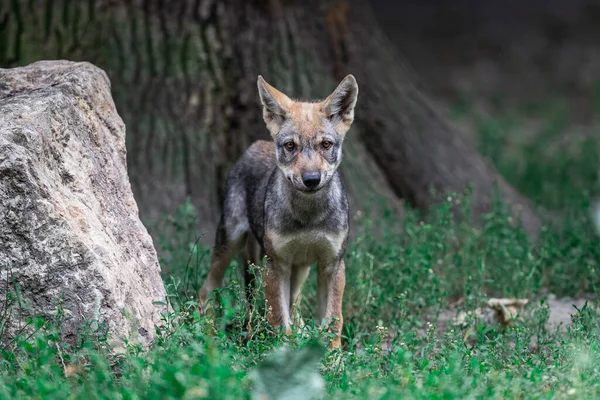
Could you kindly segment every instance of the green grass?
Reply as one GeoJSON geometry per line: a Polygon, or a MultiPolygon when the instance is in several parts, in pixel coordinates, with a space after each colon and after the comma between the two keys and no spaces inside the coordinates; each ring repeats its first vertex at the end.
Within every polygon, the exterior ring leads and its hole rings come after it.
{"type": "MultiPolygon", "coordinates": [[[[477,144],[480,151],[492,161],[495,166],[507,180],[538,205],[554,211],[567,209],[567,211],[589,207],[589,199],[600,199],[600,187],[598,154],[600,153],[600,142],[598,136],[600,125],[597,121],[592,121],[583,127],[578,127],[578,123],[572,116],[566,100],[555,99],[520,105],[498,103],[493,115],[482,115],[471,113],[468,100],[462,99],[453,108],[451,115],[459,121],[470,120],[477,129],[477,144]]],[[[592,98],[596,109],[600,112],[600,94],[592,98]]]]}
{"type": "MultiPolygon", "coordinates": [[[[544,226],[538,246],[534,247],[522,231],[514,227],[501,202],[486,216],[484,224],[476,229],[470,222],[451,217],[454,206],[469,212],[469,196],[450,195],[425,218],[410,208],[402,221],[391,212],[374,222],[367,209],[356,223],[360,228],[359,237],[350,245],[346,255],[347,281],[344,304],[343,349],[327,353],[319,344],[326,336],[311,320],[315,306],[315,273],[311,274],[305,288],[301,311],[307,326],[289,338],[271,330],[261,310],[251,314],[252,332],[246,330],[246,306],[235,265],[231,266],[226,285],[213,296],[214,311],[202,318],[195,311],[194,296],[208,270],[211,252],[198,241],[193,209],[189,203],[161,222],[157,243],[173,313],[164,316],[166,327],[157,329],[157,341],[147,352],[131,344],[124,354],[114,354],[106,345],[106,338],[88,327],[83,328],[76,344],[64,344],[57,333],[62,319],[39,324],[39,330],[32,337],[22,337],[0,349],[0,398],[27,398],[144,399],[251,398],[254,389],[299,391],[304,397],[319,392],[319,379],[323,379],[325,397],[342,399],[413,398],[436,399],[497,398],[596,398],[600,396],[600,333],[595,302],[573,312],[572,323],[565,331],[547,331],[548,308],[544,300],[549,293],[559,296],[597,295],[600,288],[600,240],[590,224],[589,205],[598,193],[597,139],[569,142],[573,151],[548,151],[548,146],[555,146],[562,129],[551,129],[515,149],[502,135],[517,123],[499,117],[480,121],[480,148],[509,180],[541,206],[558,211],[562,223],[544,226]],[[473,310],[487,297],[518,297],[532,300],[522,319],[505,328],[468,319],[465,326],[454,326],[438,317],[456,303],[455,312],[473,310]],[[289,354],[276,352],[284,346],[292,350],[289,354]]],[[[260,280],[265,269],[258,266],[255,273],[260,280]]]]}

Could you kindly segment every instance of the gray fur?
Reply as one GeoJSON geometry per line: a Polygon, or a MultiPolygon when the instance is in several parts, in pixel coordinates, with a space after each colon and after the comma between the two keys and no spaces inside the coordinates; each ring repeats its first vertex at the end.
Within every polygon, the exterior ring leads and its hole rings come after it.
{"type": "MultiPolygon", "coordinates": [[[[319,231],[332,233],[345,232],[347,237],[349,217],[347,197],[339,174],[336,170],[322,188],[315,193],[304,193],[295,188],[277,165],[275,143],[257,142],[249,147],[233,168],[226,183],[226,190],[222,221],[219,227],[216,246],[234,246],[240,248],[247,233],[251,232],[256,237],[264,255],[266,251],[264,241],[266,228],[281,235],[290,235],[305,231],[319,231]],[[270,157],[259,147],[267,145],[272,149],[270,157]]],[[[345,243],[338,257],[341,257],[345,248],[345,243]]],[[[318,261],[314,259],[310,264],[318,261]]]]}
{"type": "MultiPolygon", "coordinates": [[[[295,102],[268,84],[259,76],[257,84],[263,109],[263,117],[274,142],[258,141],[251,145],[237,162],[228,176],[221,220],[219,225],[209,274],[199,294],[199,304],[203,307],[210,292],[220,286],[231,259],[245,244],[246,260],[257,264],[260,256],[267,255],[267,275],[265,279],[265,293],[269,311],[269,321],[274,327],[283,325],[288,333],[293,310],[311,265],[317,263],[318,319],[324,322],[335,319],[336,338],[332,340],[331,346],[339,347],[342,324],[342,300],[345,283],[345,266],[343,260],[348,238],[349,218],[347,197],[337,168],[341,160],[343,139],[353,120],[358,89],[354,76],[348,75],[327,99],[318,103],[295,102]]],[[[250,285],[248,295],[253,293],[248,266],[244,261],[246,285],[250,285]]]]}

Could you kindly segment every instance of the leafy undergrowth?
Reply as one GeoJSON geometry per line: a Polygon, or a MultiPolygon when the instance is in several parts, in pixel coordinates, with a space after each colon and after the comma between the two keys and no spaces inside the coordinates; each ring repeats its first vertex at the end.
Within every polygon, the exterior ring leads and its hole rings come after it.
{"type": "MultiPolygon", "coordinates": [[[[193,294],[207,272],[209,258],[206,251],[184,230],[193,225],[181,222],[191,214],[188,206],[174,221],[187,250],[171,253],[173,267],[167,285],[173,312],[164,318],[164,325],[156,328],[157,340],[147,352],[132,344],[121,355],[107,349],[105,338],[84,328],[76,343],[64,344],[56,333],[61,321],[46,323],[34,336],[17,340],[1,349],[0,374],[0,398],[165,398],[251,398],[254,389],[289,394],[288,398],[307,398],[322,391],[327,398],[539,398],[598,397],[600,393],[600,337],[595,304],[589,304],[579,311],[574,309],[573,323],[565,332],[546,331],[547,309],[542,300],[548,291],[560,295],[594,294],[598,291],[600,252],[587,212],[572,218],[562,227],[544,227],[538,247],[533,247],[521,230],[515,227],[499,203],[480,229],[452,218],[452,209],[458,207],[468,211],[468,197],[451,196],[425,219],[410,209],[401,223],[391,215],[377,222],[364,218],[362,235],[351,245],[346,255],[347,277],[343,349],[328,353],[315,343],[325,343],[326,335],[310,320],[316,304],[314,273],[306,284],[301,311],[307,325],[289,337],[271,331],[259,306],[249,317],[236,269],[231,266],[226,287],[214,293],[212,310],[205,316],[197,315],[193,294]],[[461,298],[460,310],[472,310],[488,296],[532,298],[534,316],[504,328],[474,323],[465,327],[437,326],[437,314],[461,298]],[[280,353],[283,345],[292,351],[280,353]]],[[[183,246],[170,236],[162,245],[175,250],[183,246]]],[[[264,272],[262,265],[254,269],[258,280],[264,272]]],[[[259,291],[255,299],[260,305],[263,300],[259,291]]]]}
{"type": "MultiPolygon", "coordinates": [[[[589,200],[600,199],[600,164],[598,154],[600,150],[600,140],[598,134],[599,121],[597,116],[600,109],[600,91],[596,90],[592,99],[596,113],[591,120],[581,120],[577,107],[559,96],[536,101],[513,103],[499,99],[493,107],[493,115],[476,111],[476,107],[470,107],[469,99],[465,98],[455,104],[451,113],[452,119],[469,124],[477,132],[476,143],[478,150],[491,161],[505,179],[537,205],[554,211],[585,208],[589,206],[589,200]]],[[[600,82],[595,86],[600,88],[600,82]]]]}
{"type": "MultiPolygon", "coordinates": [[[[235,260],[229,270],[226,287],[215,292],[210,313],[201,317],[195,310],[195,296],[207,272],[211,253],[198,239],[193,208],[188,202],[162,224],[156,239],[172,311],[156,329],[156,342],[146,351],[131,343],[120,355],[107,347],[106,337],[86,325],[74,343],[63,343],[57,333],[63,320],[30,322],[36,333],[0,346],[0,398],[165,399],[238,398],[310,398],[313,394],[338,399],[421,398],[427,399],[504,398],[600,398],[600,332],[596,302],[572,311],[572,323],[564,330],[548,331],[549,308],[544,300],[548,295],[597,298],[600,287],[600,245],[590,217],[590,204],[600,193],[598,140],[593,136],[567,142],[561,137],[566,119],[554,112],[542,132],[516,145],[506,139],[513,126],[506,118],[480,120],[480,148],[511,183],[541,206],[556,211],[561,222],[543,226],[538,243],[534,246],[498,201],[477,229],[467,220],[454,219],[453,209],[468,216],[469,196],[451,195],[425,217],[408,208],[402,221],[392,213],[373,221],[367,209],[355,223],[362,228],[346,252],[347,283],[344,298],[344,325],[342,349],[330,352],[324,350],[327,334],[319,329],[311,318],[316,307],[316,274],[312,273],[304,288],[301,312],[306,324],[289,337],[273,331],[265,321],[262,292],[257,292],[255,310],[249,316],[235,260]],[[455,326],[437,317],[445,311],[473,311],[488,297],[528,298],[530,302],[524,318],[505,328],[467,319],[465,326],[455,326]]],[[[254,270],[260,282],[265,269],[259,265],[254,270]]],[[[18,289],[6,303],[18,304],[18,289]]],[[[0,340],[5,316],[0,315],[0,340]]]]}

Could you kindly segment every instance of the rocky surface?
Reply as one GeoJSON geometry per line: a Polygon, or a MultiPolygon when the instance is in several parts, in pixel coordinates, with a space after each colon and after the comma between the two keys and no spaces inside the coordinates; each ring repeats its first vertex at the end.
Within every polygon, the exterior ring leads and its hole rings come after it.
{"type": "Polygon", "coordinates": [[[21,68],[0,69],[0,312],[1,324],[8,321],[1,333],[0,342],[7,340],[24,326],[26,315],[54,315],[60,307],[64,309],[66,320],[62,326],[63,337],[67,340],[74,338],[80,325],[87,323],[94,329],[107,330],[116,344],[125,335],[130,341],[147,344],[152,338],[164,307],[153,302],[165,300],[165,290],[160,275],[160,268],[152,240],[139,218],[138,209],[131,190],[126,166],[125,126],[114,105],[109,80],[104,72],[91,64],[62,61],[42,61],[21,68]],[[21,292],[21,305],[15,295],[21,292]]]}

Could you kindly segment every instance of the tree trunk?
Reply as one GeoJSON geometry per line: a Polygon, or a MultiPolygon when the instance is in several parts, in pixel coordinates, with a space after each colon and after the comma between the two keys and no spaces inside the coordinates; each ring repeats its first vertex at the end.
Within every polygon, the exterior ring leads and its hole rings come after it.
{"type": "Polygon", "coordinates": [[[436,200],[431,190],[442,196],[449,192],[463,192],[467,185],[473,185],[473,209],[475,216],[490,210],[495,186],[500,195],[512,208],[513,213],[521,219],[524,229],[533,237],[537,236],[540,223],[527,200],[501,177],[492,165],[477,152],[437,109],[418,86],[414,74],[398,54],[394,46],[379,27],[367,2],[359,0],[352,0],[348,8],[348,29],[343,47],[351,48],[352,53],[338,77],[350,70],[355,74],[361,87],[361,109],[357,111],[361,137],[370,153],[377,162],[395,193],[424,211],[436,200]]]}
{"type": "Polygon", "coordinates": [[[295,98],[312,99],[326,96],[346,73],[354,73],[360,88],[355,124],[347,136],[344,160],[340,168],[350,192],[350,202],[354,210],[363,208],[369,198],[364,193],[375,193],[395,202],[400,197],[424,210],[432,204],[431,187],[439,193],[462,190],[473,182],[475,211],[480,213],[489,209],[493,184],[497,182],[501,195],[521,213],[527,232],[535,235],[539,222],[527,202],[469,145],[428,100],[374,18],[367,0],[288,1],[280,0],[144,0],[69,2],[40,1],[36,2],[18,2],[20,10],[0,8],[0,37],[11,38],[11,42],[0,40],[0,61],[4,66],[32,62],[26,57],[87,60],[104,69],[111,79],[116,105],[127,126],[129,172],[142,217],[146,221],[155,219],[162,212],[172,212],[189,195],[199,210],[198,222],[211,243],[225,177],[232,165],[250,143],[259,138],[268,139],[258,100],[256,78],[260,74],[282,91],[295,98]]]}
{"type": "MultiPolygon", "coordinates": [[[[321,8],[310,1],[283,6],[278,2],[271,2],[271,24],[281,28],[276,30],[285,51],[273,55],[286,65],[290,75],[286,78],[292,82],[302,81],[304,72],[298,65],[297,54],[304,53],[313,60],[320,59],[321,68],[327,68],[338,82],[345,74],[352,73],[357,77],[360,89],[356,128],[366,148],[395,194],[421,209],[426,210],[440,197],[449,192],[463,192],[469,184],[473,187],[473,211],[476,216],[491,209],[495,186],[504,201],[511,205],[514,213],[522,221],[524,229],[533,237],[537,235],[539,220],[526,199],[504,180],[489,162],[478,153],[435,107],[417,84],[417,80],[378,25],[367,1],[361,0],[318,2],[321,8]],[[328,37],[328,47],[319,42],[323,37],[328,37]]],[[[269,66],[254,62],[254,67],[242,75],[251,80],[261,71],[269,71],[269,66]]],[[[268,37],[254,36],[256,43],[267,43],[277,33],[271,32],[268,37]]],[[[299,86],[288,85],[282,88],[293,93],[299,86]]],[[[250,66],[257,54],[250,54],[251,58],[243,62],[250,66]]],[[[251,14],[253,22],[262,16],[251,14]]]]}

